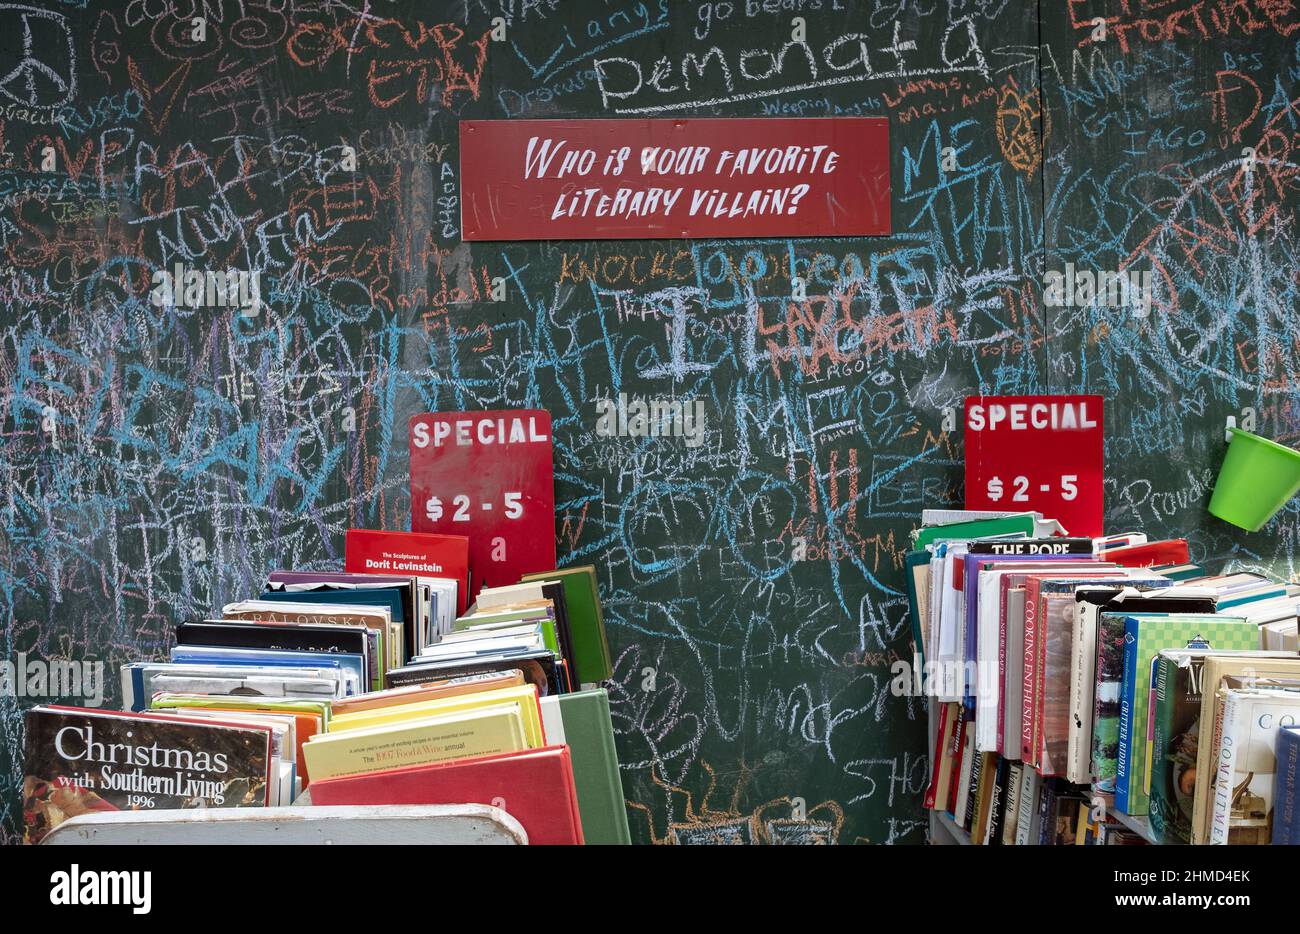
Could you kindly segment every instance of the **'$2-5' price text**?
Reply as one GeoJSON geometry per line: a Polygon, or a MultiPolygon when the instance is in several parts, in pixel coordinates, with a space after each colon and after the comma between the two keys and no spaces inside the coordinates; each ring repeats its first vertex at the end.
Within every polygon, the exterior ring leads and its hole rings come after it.
{"type": "MultiPolygon", "coordinates": [[[[523,513],[522,496],[520,492],[505,492],[503,496],[505,517],[509,519],[518,519],[523,513]]],[[[470,520],[471,501],[469,496],[462,494],[453,497],[451,503],[454,510],[452,521],[465,522],[470,520]]],[[[430,496],[426,502],[425,513],[429,520],[436,522],[444,516],[444,504],[438,496],[430,496]]],[[[491,502],[480,503],[480,510],[490,512],[494,507],[491,502]]]]}
{"type": "MultiPolygon", "coordinates": [[[[1011,480],[1012,491],[1011,502],[1028,502],[1031,483],[1027,477],[1017,476],[1011,480]]],[[[1072,501],[1078,497],[1077,475],[1061,475],[1059,482],[1061,500],[1072,501]]],[[[1000,502],[1006,492],[1002,479],[996,476],[989,479],[987,485],[987,494],[989,501],[1000,502]]],[[[1045,483],[1038,486],[1039,493],[1048,493],[1052,492],[1052,484],[1045,483]]]]}

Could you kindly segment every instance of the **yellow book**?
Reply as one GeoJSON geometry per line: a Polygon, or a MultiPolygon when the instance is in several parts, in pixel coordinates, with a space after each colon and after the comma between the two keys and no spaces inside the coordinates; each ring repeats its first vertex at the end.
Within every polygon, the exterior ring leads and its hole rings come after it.
{"type": "Polygon", "coordinates": [[[329,732],[345,731],[418,718],[422,718],[506,702],[517,702],[521,708],[525,732],[530,748],[539,748],[545,744],[535,684],[528,684],[433,699],[336,715],[330,721],[329,732]]]}
{"type": "Polygon", "coordinates": [[[296,698],[230,695],[209,695],[169,693],[156,693],[150,702],[150,709],[178,707],[237,709],[255,710],[273,713],[289,713],[313,715],[319,718],[322,727],[327,727],[330,720],[331,702],[296,698]]]}
{"type": "Polygon", "coordinates": [[[304,754],[312,780],[359,774],[475,756],[518,751],[528,748],[519,703],[508,703],[441,716],[410,720],[369,728],[317,735],[303,746],[304,754]]]}

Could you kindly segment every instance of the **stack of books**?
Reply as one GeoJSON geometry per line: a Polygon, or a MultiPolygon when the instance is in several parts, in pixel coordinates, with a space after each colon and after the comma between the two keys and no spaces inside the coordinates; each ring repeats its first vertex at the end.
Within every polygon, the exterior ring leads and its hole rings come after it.
{"type": "Polygon", "coordinates": [[[121,670],[123,712],[49,706],[28,713],[24,801],[28,840],[35,843],[63,820],[88,811],[289,805],[481,803],[500,806],[521,822],[533,843],[628,843],[629,835],[607,693],[597,685],[613,674],[593,567],[575,567],[528,575],[516,585],[482,589],[468,606],[467,540],[460,536],[349,530],[343,569],[325,571],[273,570],[258,595],[224,606],[217,617],[180,623],[167,660],[128,663],[121,670]]]}
{"type": "Polygon", "coordinates": [[[905,563],[915,651],[914,683],[932,699],[934,755],[925,805],[976,844],[1263,843],[1280,827],[1271,804],[1285,795],[1276,765],[1283,738],[1277,729],[1300,713],[1300,666],[1296,640],[1300,586],[1249,573],[1211,575],[1189,561],[1186,540],[1150,541],[1138,531],[1092,540],[1042,534],[1057,524],[1035,513],[925,514],[905,563]],[[1230,773],[1231,750],[1253,752],[1230,773]],[[1259,728],[1253,712],[1274,724],[1270,731],[1259,728]]]}

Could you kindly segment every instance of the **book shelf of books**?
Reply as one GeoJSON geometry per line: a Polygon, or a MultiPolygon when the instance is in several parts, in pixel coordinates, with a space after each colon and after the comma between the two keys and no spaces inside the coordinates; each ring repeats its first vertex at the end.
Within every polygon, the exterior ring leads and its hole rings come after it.
{"type": "Polygon", "coordinates": [[[925,796],[932,843],[942,845],[1060,845],[1255,844],[1300,842],[1296,784],[1300,758],[1300,670],[1296,630],[1300,586],[1250,571],[1222,573],[1190,563],[1185,540],[1150,541],[1140,531],[1090,540],[1059,535],[1059,525],[1038,513],[926,513],[905,564],[917,671],[928,700],[931,777],[925,796]]]}
{"type": "Polygon", "coordinates": [[[210,809],[335,806],[489,805],[510,814],[534,844],[628,843],[629,833],[605,682],[612,668],[593,566],[580,566],[525,574],[517,584],[470,589],[468,545],[464,536],[349,530],[341,568],[270,571],[260,592],[224,606],[210,618],[180,622],[167,659],[134,661],[121,667],[122,711],[44,704],[26,713],[24,805],[26,842],[39,842],[70,819],[92,821],[131,810],[161,818],[210,809]]]}

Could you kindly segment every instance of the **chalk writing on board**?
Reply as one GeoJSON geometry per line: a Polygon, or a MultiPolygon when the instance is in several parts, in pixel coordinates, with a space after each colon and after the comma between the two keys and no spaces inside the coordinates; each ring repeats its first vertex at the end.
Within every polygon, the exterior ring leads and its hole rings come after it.
{"type": "MultiPolygon", "coordinates": [[[[558,561],[596,566],[616,670],[609,687],[632,833],[639,842],[914,843],[923,840],[928,756],[924,700],[890,693],[890,664],[910,655],[902,565],[920,509],[962,503],[963,442],[942,417],[969,395],[1096,394],[1106,397],[1106,528],[1187,535],[1195,562],[1295,575],[1296,506],[1251,536],[1206,516],[1227,417],[1254,408],[1262,434],[1300,444],[1294,117],[1300,102],[1297,13],[1284,3],[1043,4],[1041,25],[1011,0],[758,2],[376,2],[366,5],[84,3],[0,4],[0,639],[7,659],[121,662],[165,654],[174,624],[250,595],[270,569],[337,567],[347,527],[409,528],[408,418],[422,412],[544,408],[552,416],[558,561]],[[461,120],[649,118],[887,117],[890,129],[890,236],[471,242],[462,239],[461,120]],[[1146,315],[1105,303],[1045,304],[1045,273],[1068,268],[1150,274],[1146,315]],[[257,274],[258,307],[149,300],[154,275],[175,268],[257,274]],[[598,432],[599,402],[669,399],[704,407],[696,433],[598,432]],[[206,38],[193,39],[187,13],[206,16],[206,38]]],[[[15,839],[22,709],[40,698],[0,693],[0,834],[15,839]]]]}

